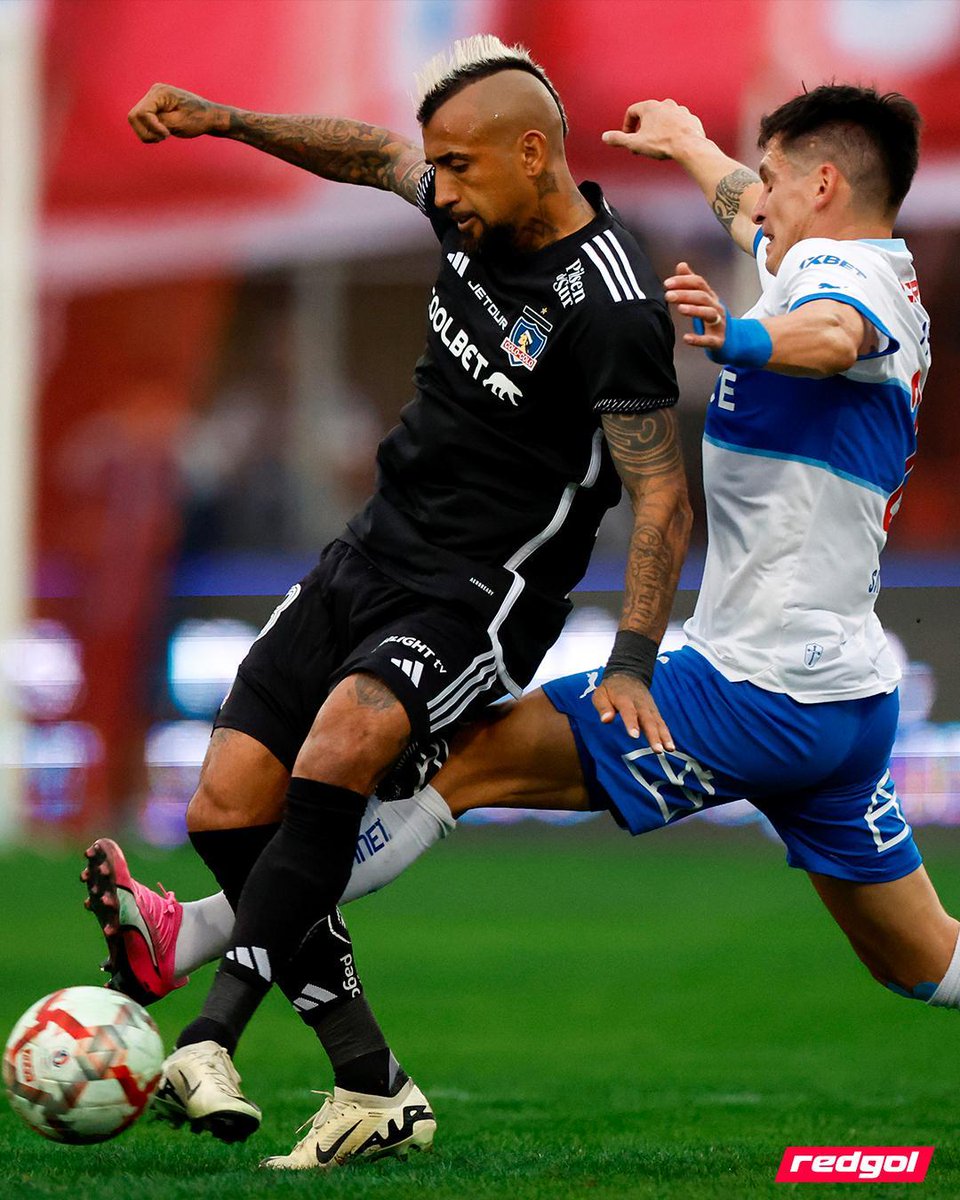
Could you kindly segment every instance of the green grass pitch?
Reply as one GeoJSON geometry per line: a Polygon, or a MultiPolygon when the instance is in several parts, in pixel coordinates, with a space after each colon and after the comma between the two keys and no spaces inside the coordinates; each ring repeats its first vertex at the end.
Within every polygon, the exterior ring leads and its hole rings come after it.
{"type": "MultiPolygon", "coordinates": [[[[0,1198],[105,1197],[111,1200],[244,1200],[249,1197],[326,1197],[389,1200],[624,1200],[635,1197],[692,1200],[790,1195],[800,1186],[773,1183],[785,1144],[935,1145],[936,1150],[925,1186],[857,1184],[856,1196],[960,1197],[960,1153],[957,1148],[960,1025],[955,1014],[899,999],[871,982],[816,899],[805,876],[783,866],[781,849],[752,829],[683,828],[633,841],[601,819],[586,828],[464,828],[390,888],[347,909],[366,989],[395,1050],[433,1102],[439,1123],[435,1152],[404,1163],[359,1164],[331,1174],[257,1172],[259,1157],[291,1147],[296,1129],[320,1104],[309,1092],[331,1084],[312,1037],[277,996],[269,999],[248,1032],[237,1059],[247,1091],[266,1111],[262,1130],[243,1146],[227,1147],[146,1120],[115,1142],[93,1147],[59,1147],[26,1130],[6,1105],[0,1106],[0,1198]]],[[[97,981],[98,938],[93,920],[81,910],[80,854],[0,851],[3,884],[0,1013],[4,1035],[28,1003],[59,986],[97,981]]],[[[184,899],[202,893],[206,874],[190,853],[134,850],[130,859],[142,880],[161,879],[184,899]]],[[[960,910],[960,837],[924,838],[929,868],[949,909],[960,910]]],[[[153,1011],[168,1045],[202,998],[203,974],[153,1011]]],[[[849,1196],[849,1186],[819,1185],[814,1197],[849,1196]]]]}

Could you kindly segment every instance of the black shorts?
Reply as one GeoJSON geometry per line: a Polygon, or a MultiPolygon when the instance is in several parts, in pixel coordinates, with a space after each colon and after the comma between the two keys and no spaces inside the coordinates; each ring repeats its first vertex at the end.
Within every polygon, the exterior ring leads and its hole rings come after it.
{"type": "MultiPolygon", "coordinates": [[[[317,567],[291,590],[275,610],[238,669],[237,677],[213,724],[242,731],[262,743],[290,770],[326,696],[340,680],[358,671],[380,677],[403,705],[412,726],[411,747],[442,747],[442,733],[460,719],[505,694],[500,644],[473,609],[410,591],[383,574],[364,555],[337,540],[325,549],[317,567]]],[[[542,651],[538,648],[530,662],[525,684],[536,668],[542,651]]]]}

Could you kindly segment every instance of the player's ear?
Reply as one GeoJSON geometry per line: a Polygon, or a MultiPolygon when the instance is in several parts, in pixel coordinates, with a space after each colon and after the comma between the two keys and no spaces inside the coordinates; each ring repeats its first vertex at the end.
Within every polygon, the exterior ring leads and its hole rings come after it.
{"type": "Polygon", "coordinates": [[[817,210],[821,210],[834,200],[845,183],[844,177],[839,170],[833,163],[825,162],[818,167],[815,177],[816,189],[814,200],[814,205],[817,210]]]}
{"type": "Polygon", "coordinates": [[[547,167],[548,158],[547,149],[547,140],[543,132],[532,130],[523,134],[520,142],[521,160],[525,173],[532,179],[539,177],[547,167]]]}

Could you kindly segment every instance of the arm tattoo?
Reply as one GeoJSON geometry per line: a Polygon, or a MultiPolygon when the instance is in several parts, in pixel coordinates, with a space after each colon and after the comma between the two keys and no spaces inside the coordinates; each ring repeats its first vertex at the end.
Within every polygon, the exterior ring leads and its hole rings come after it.
{"type": "Polygon", "coordinates": [[[357,673],[353,678],[356,699],[359,706],[379,711],[383,711],[401,703],[394,694],[382,680],[375,676],[363,673],[357,673]]]}
{"type": "Polygon", "coordinates": [[[426,167],[421,148],[401,135],[384,128],[342,118],[260,114],[232,109],[227,136],[255,147],[327,179],[375,187],[395,192],[410,203],[416,204],[416,187],[426,167]]]}
{"type": "Polygon", "coordinates": [[[603,427],[610,451],[633,506],[634,524],[627,559],[621,628],[628,628],[659,641],[666,627],[690,532],[690,513],[675,411],[663,408],[652,413],[603,416],[603,427]]]}
{"type": "Polygon", "coordinates": [[[602,420],[605,437],[622,480],[632,495],[636,483],[644,485],[651,477],[682,470],[680,446],[675,413],[671,407],[646,413],[605,415],[602,420]]]}
{"type": "Polygon", "coordinates": [[[729,234],[734,220],[739,213],[742,194],[749,187],[760,180],[758,175],[746,168],[740,168],[724,176],[718,183],[711,211],[729,234]]]}

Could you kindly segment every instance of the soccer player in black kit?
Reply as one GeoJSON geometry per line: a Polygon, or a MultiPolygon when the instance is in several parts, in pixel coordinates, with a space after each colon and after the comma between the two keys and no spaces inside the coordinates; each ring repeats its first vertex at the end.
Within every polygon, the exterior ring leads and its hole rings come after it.
{"type": "MultiPolygon", "coordinates": [[[[345,119],[262,115],[224,107],[166,85],[155,85],[129,116],[143,142],[209,134],[237,139],[329,179],[381,187],[421,207],[441,241],[441,269],[428,303],[427,347],[415,370],[415,397],[379,448],[376,494],[282,602],[247,656],[220,712],[188,817],[191,839],[237,913],[234,931],[200,1015],[181,1034],[157,1094],[166,1115],[231,1142],[258,1128],[260,1110],[242,1095],[232,1057],[242,1030],[274,982],[316,1032],[333,1065],[336,1088],[293,1153],[265,1160],[270,1168],[322,1167],[429,1146],[435,1126],[426,1098],[398,1065],[364,997],[337,904],[350,873],[360,820],[370,792],[414,787],[455,724],[505,693],[518,695],[557,636],[570,609],[569,593],[586,569],[600,519],[626,486],[635,512],[620,631],[596,702],[604,720],[620,719],[656,747],[670,739],[647,688],[687,543],[690,515],[674,412],[673,332],[659,281],[595,183],[576,187],[564,158],[566,118],[554,87],[524,51],[476,36],[429,63],[419,81],[423,148],[399,134],[345,119]]],[[[105,901],[117,884],[112,858],[95,842],[87,873],[92,905],[111,941],[118,917],[105,901]]]]}

